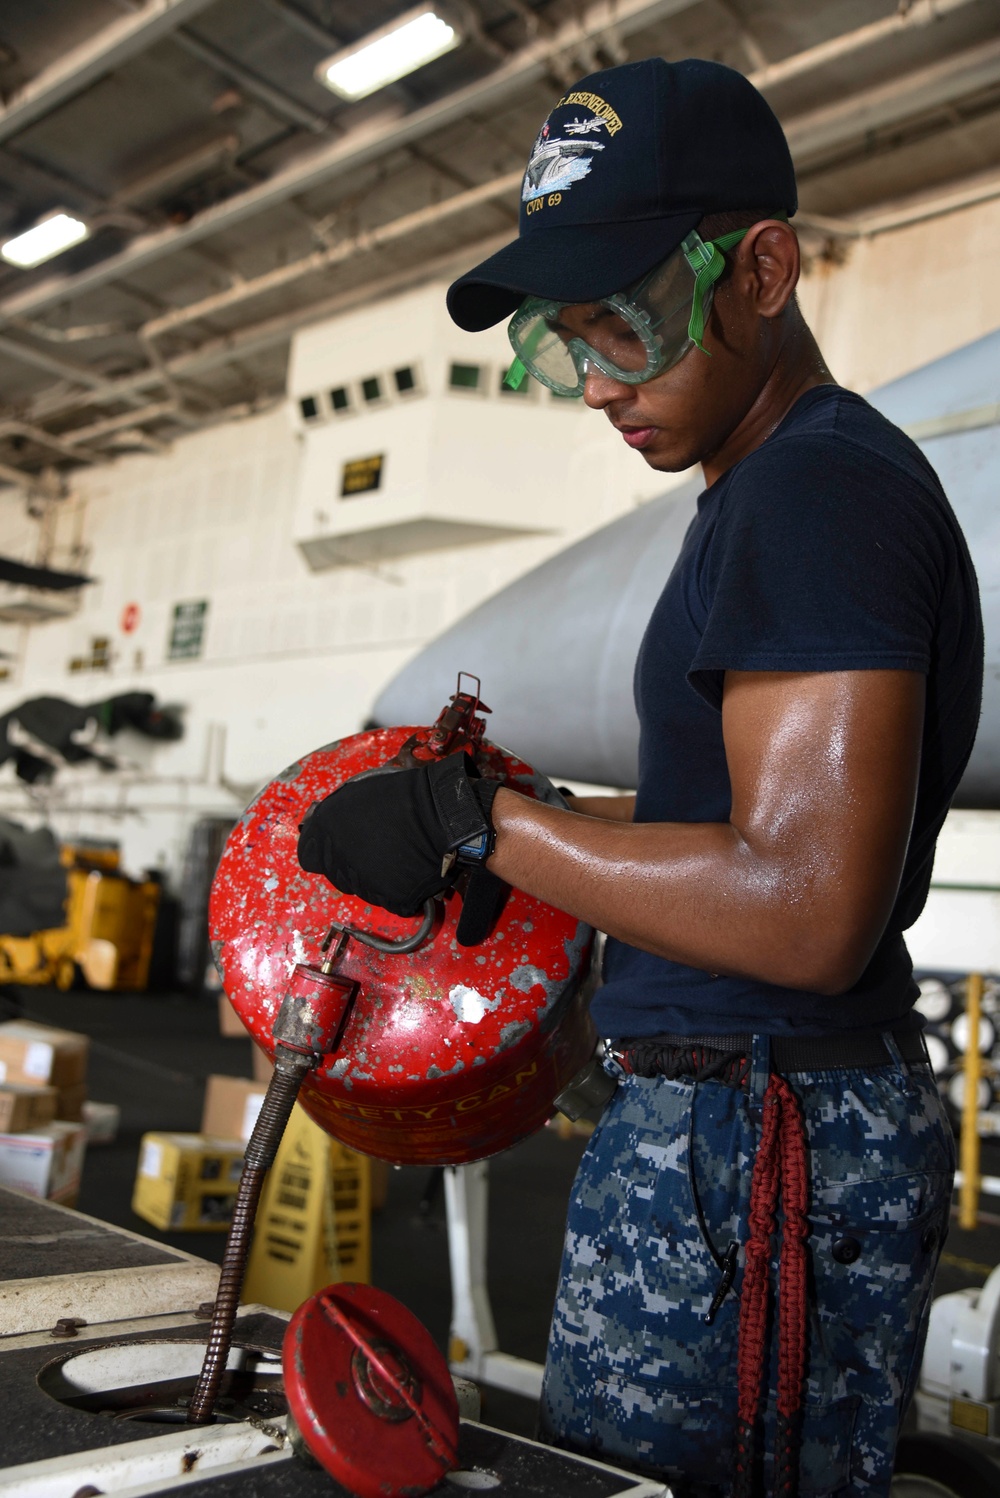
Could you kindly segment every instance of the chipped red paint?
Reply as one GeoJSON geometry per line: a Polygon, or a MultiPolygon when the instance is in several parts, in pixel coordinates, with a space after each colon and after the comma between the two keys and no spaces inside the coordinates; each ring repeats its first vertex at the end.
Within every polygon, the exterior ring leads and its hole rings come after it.
{"type": "MultiPolygon", "coordinates": [[[[359,985],[336,1050],[306,1079],[300,1099],[315,1121],[350,1147],[395,1163],[460,1164],[503,1150],[538,1129],[552,1113],[552,1099],[589,1058],[595,1041],[580,988],[589,963],[592,932],[574,918],[514,889],[491,937],[478,948],[461,948],[454,939],[461,898],[453,893],[432,936],[414,953],[385,955],[351,940],[334,970],[359,985]]],[[[322,877],[303,873],[295,856],[299,826],[308,808],[351,776],[389,761],[415,733],[425,738],[429,730],[402,727],[358,734],[310,754],[272,781],[249,807],[229,838],[212,888],[210,934],[226,992],[254,1039],[273,1056],[272,1025],[297,962],[320,966],[322,941],[334,919],[396,939],[419,924],[335,891],[322,877]]],[[[524,762],[484,740],[477,753],[479,767],[530,796],[544,795],[546,783],[524,762]]]]}

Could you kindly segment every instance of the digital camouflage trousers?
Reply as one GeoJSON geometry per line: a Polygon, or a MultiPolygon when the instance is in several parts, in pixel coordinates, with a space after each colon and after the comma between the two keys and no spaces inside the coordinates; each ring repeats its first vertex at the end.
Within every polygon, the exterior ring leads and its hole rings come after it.
{"type": "MultiPolygon", "coordinates": [[[[542,1395],[541,1432],[549,1442],[676,1484],[676,1491],[724,1495],[730,1490],[737,1405],[737,1335],[751,1177],[769,1068],[767,1038],[757,1038],[746,1092],[719,1082],[636,1077],[607,1062],[620,1083],[589,1143],[574,1186],[542,1395]],[[710,1326],[704,1321],[720,1283],[726,1252],[732,1242],[740,1244],[735,1280],[710,1326]]],[[[884,1498],[889,1489],[897,1431],[919,1373],[934,1274],[947,1228],[955,1160],[953,1140],[929,1066],[899,1060],[875,1069],[797,1072],[788,1075],[804,1117],[809,1160],[808,1343],[798,1459],[799,1498],[884,1498]]],[[[777,1332],[772,1330],[757,1449],[763,1453],[758,1486],[771,1490],[777,1332]]],[[[777,1299],[777,1258],[770,1265],[773,1302],[777,1299]]]]}

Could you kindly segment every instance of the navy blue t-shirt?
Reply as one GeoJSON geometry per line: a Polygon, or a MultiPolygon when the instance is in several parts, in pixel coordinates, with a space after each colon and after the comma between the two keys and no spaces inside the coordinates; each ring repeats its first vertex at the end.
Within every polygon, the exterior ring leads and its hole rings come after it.
{"type": "Polygon", "coordinates": [[[830,384],[805,393],[770,437],[700,496],[698,511],[644,635],[636,666],[635,697],[641,726],[636,822],[726,822],[731,810],[731,791],[722,736],[722,685],[725,671],[913,670],[927,676],[925,723],[914,824],[895,908],[871,962],[853,989],[834,997],[708,973],[608,940],[604,976],[591,1008],[600,1033],[617,1038],[670,1034],[759,1033],[813,1035],[883,1025],[905,1016],[917,993],[902,933],[916,919],[927,897],[936,837],[973,746],[982,691],[983,637],[975,575],[962,533],[932,468],[914,443],[858,396],[830,384]]]}

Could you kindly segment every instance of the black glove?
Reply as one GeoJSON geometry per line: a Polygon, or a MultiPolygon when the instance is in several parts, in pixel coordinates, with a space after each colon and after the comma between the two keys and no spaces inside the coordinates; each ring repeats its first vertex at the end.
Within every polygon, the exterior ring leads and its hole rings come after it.
{"type": "Polygon", "coordinates": [[[355,895],[404,917],[418,914],[426,900],[450,888],[465,865],[482,865],[491,853],[495,837],[489,812],[500,782],[480,778],[471,757],[462,751],[407,769],[387,767],[355,776],[311,808],[301,826],[298,847],[299,864],[306,872],[323,874],[340,892],[355,895]]]}

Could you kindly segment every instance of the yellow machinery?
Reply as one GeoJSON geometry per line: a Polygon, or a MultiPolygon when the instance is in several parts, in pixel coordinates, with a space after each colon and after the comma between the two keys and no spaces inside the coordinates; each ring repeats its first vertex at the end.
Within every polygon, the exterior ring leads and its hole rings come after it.
{"type": "Polygon", "coordinates": [[[19,937],[0,934],[0,983],[55,986],[64,990],[71,986],[78,964],[90,986],[97,989],[138,991],[146,988],[160,892],[156,881],[132,881],[120,871],[120,854],[117,849],[66,846],[62,848],[61,859],[67,871],[66,925],[19,937]]]}

